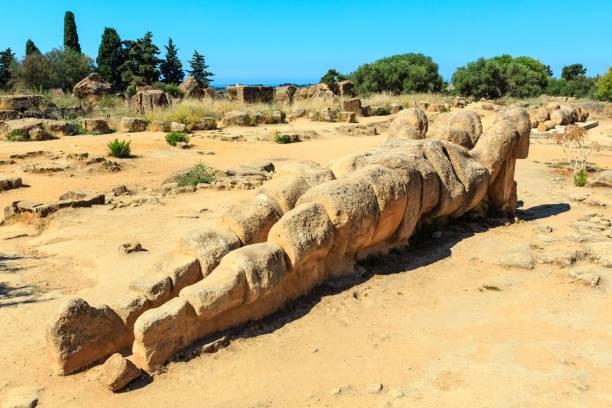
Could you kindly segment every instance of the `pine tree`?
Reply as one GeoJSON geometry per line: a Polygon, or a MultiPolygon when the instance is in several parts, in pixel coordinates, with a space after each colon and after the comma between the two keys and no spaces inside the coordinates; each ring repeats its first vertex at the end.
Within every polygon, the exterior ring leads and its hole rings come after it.
{"type": "Polygon", "coordinates": [[[28,39],[26,43],[26,46],[25,55],[28,56],[33,54],[36,53],[40,54],[41,52],[40,51],[35,44],[31,39],[28,39]]]}
{"type": "Polygon", "coordinates": [[[208,88],[211,81],[211,77],[215,75],[208,70],[209,66],[205,62],[205,57],[196,50],[193,55],[192,59],[189,63],[191,68],[188,72],[196,81],[200,87],[204,88],[208,88]]]}
{"type": "Polygon", "coordinates": [[[144,37],[133,41],[127,41],[123,43],[127,50],[125,62],[122,67],[122,78],[125,83],[136,85],[149,85],[159,81],[160,72],[158,66],[160,62],[158,58],[159,51],[158,47],[154,45],[152,40],[153,36],[151,32],[147,32],[144,37]]]}
{"type": "Polygon", "coordinates": [[[98,71],[103,78],[111,84],[114,90],[119,91],[123,91],[126,85],[123,80],[120,69],[125,60],[125,54],[120,37],[115,29],[106,27],[104,30],[99,48],[97,59],[98,71]]]}
{"type": "Polygon", "coordinates": [[[15,61],[15,55],[9,47],[5,50],[0,52],[0,90],[6,90],[9,88],[10,82],[12,78],[12,71],[11,73],[12,66],[15,61]]]}
{"type": "Polygon", "coordinates": [[[170,38],[167,45],[165,46],[166,52],[165,59],[161,62],[160,69],[163,76],[163,82],[171,84],[179,84],[183,81],[184,77],[184,73],[181,62],[178,57],[178,49],[171,38],[170,38]]]}
{"type": "Polygon", "coordinates": [[[67,11],[64,18],[64,49],[71,49],[81,54],[81,49],[78,36],[74,13],[67,11]]]}

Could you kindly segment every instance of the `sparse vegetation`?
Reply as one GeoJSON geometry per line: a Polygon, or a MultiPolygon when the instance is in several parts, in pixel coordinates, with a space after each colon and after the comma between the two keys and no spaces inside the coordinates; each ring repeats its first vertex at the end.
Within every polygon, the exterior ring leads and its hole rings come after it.
{"type": "Polygon", "coordinates": [[[280,144],[287,144],[299,142],[299,139],[288,134],[283,134],[279,131],[277,129],[274,134],[274,139],[275,143],[280,144]]]}
{"type": "Polygon", "coordinates": [[[67,123],[68,131],[69,131],[69,135],[72,136],[82,135],[87,133],[86,129],[83,127],[81,121],[77,120],[72,120],[67,123]]]}
{"type": "Polygon", "coordinates": [[[196,186],[202,183],[206,184],[210,184],[214,179],[214,173],[203,163],[199,163],[187,171],[177,175],[175,178],[176,183],[181,187],[190,186],[196,186]]]}
{"type": "Polygon", "coordinates": [[[582,128],[576,125],[571,125],[566,127],[564,133],[558,135],[555,139],[556,142],[562,145],[563,151],[572,170],[574,184],[581,187],[587,184],[588,178],[588,158],[593,151],[599,151],[599,145],[594,142],[586,144],[586,131],[582,128]]]}
{"type": "Polygon", "coordinates": [[[6,138],[9,141],[28,141],[30,140],[30,136],[28,132],[22,129],[17,129],[11,131],[7,133],[6,138]]]}
{"type": "Polygon", "coordinates": [[[174,132],[166,134],[165,139],[168,144],[172,146],[176,146],[178,142],[188,143],[190,139],[185,133],[181,132],[174,132]]]}
{"type": "Polygon", "coordinates": [[[109,154],[114,157],[119,158],[127,158],[131,156],[131,141],[129,141],[114,139],[108,143],[109,154]]]}

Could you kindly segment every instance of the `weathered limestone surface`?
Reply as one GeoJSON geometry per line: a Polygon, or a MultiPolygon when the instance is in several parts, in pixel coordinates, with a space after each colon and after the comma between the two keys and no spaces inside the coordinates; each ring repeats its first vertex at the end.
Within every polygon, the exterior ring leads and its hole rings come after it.
{"type": "Polygon", "coordinates": [[[354,273],[355,260],[405,245],[419,227],[441,217],[458,217],[485,204],[494,212],[512,214],[516,206],[516,184],[514,180],[515,161],[528,155],[531,121],[524,109],[510,108],[500,112],[498,120],[481,134],[477,117],[462,116],[456,127],[448,120],[436,139],[426,139],[427,119],[421,111],[407,109],[405,115],[409,137],[390,138],[385,145],[367,152],[340,158],[327,169],[308,162],[279,164],[275,178],[250,201],[236,204],[219,221],[185,235],[175,250],[177,257],[132,284],[133,295],[112,310],[93,308],[82,301],[62,312],[51,327],[61,327],[69,336],[56,329],[50,331],[49,342],[59,365],[71,372],[112,353],[132,339],[133,360],[137,366],[149,372],[155,371],[176,352],[202,337],[270,314],[329,278],[354,273]],[[117,344],[117,335],[106,330],[111,314],[121,336],[121,344],[117,344]],[[453,143],[455,132],[465,132],[461,144],[453,143]],[[91,341],[77,341],[82,330],[91,341]],[[461,145],[469,141],[476,145],[470,150],[461,145]],[[78,348],[89,352],[73,352],[78,348]]]}

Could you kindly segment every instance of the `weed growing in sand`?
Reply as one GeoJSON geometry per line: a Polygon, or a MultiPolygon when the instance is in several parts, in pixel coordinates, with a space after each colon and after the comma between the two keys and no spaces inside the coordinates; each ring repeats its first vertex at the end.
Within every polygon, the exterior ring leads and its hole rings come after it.
{"type": "Polygon", "coordinates": [[[28,132],[22,129],[11,130],[6,136],[7,141],[28,141],[30,140],[30,136],[28,132]]]}
{"type": "Polygon", "coordinates": [[[172,146],[176,146],[177,143],[181,142],[188,143],[190,139],[185,133],[181,132],[174,132],[166,134],[165,139],[168,144],[172,146]]]}
{"type": "Polygon", "coordinates": [[[203,163],[198,163],[192,168],[184,173],[178,174],[175,178],[176,183],[181,187],[190,186],[196,186],[201,183],[205,184],[209,184],[213,181],[214,177],[214,173],[203,163]]]}
{"type": "Polygon", "coordinates": [[[586,185],[588,178],[588,158],[593,150],[598,151],[600,146],[594,142],[586,144],[586,130],[576,125],[570,125],[566,127],[564,132],[555,137],[555,141],[563,146],[563,151],[572,169],[574,184],[580,187],[586,185]]]}
{"type": "Polygon", "coordinates": [[[121,158],[127,158],[131,156],[131,141],[129,141],[114,139],[108,143],[108,147],[110,155],[114,157],[121,158]]]}
{"type": "Polygon", "coordinates": [[[83,127],[81,121],[77,120],[71,120],[73,121],[68,121],[67,125],[68,135],[73,136],[82,135],[87,133],[86,129],[83,127]]]}

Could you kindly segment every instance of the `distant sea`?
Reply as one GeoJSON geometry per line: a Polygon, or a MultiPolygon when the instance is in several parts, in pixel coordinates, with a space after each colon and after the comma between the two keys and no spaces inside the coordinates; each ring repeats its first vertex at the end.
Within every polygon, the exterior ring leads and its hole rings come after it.
{"type": "Polygon", "coordinates": [[[237,84],[244,85],[251,85],[274,86],[272,87],[287,85],[294,85],[300,87],[312,85],[318,83],[318,81],[310,79],[311,80],[298,80],[294,81],[288,80],[277,80],[279,81],[263,80],[258,81],[256,80],[238,81],[218,80],[220,81],[213,80],[212,84],[211,84],[214,89],[223,89],[229,86],[233,86],[237,84]]]}

